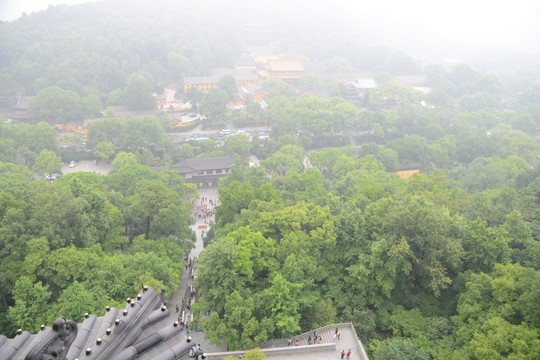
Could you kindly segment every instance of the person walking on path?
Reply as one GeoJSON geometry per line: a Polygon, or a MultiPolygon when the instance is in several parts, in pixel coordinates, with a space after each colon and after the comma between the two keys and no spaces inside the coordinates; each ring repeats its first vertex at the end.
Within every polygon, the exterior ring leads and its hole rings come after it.
{"type": "Polygon", "coordinates": [[[340,354],[341,354],[341,359],[343,359],[345,355],[345,353],[344,348],[340,354]]]}
{"type": "Polygon", "coordinates": [[[350,359],[351,353],[352,353],[351,349],[349,349],[346,355],[346,359],[350,359]]]}
{"type": "Polygon", "coordinates": [[[340,333],[338,330],[337,335],[337,339],[340,340],[340,333]]]}
{"type": "Polygon", "coordinates": [[[178,303],[175,307],[176,311],[177,314],[179,311],[179,306],[178,303]]]}

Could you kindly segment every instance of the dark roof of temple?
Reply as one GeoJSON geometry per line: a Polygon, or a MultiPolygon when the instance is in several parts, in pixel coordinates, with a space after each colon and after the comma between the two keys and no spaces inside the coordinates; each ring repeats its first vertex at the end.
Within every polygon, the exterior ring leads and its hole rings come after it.
{"type": "Polygon", "coordinates": [[[183,161],[180,165],[174,166],[162,166],[152,167],[154,170],[159,172],[165,170],[174,170],[179,171],[180,174],[185,174],[190,173],[196,171],[201,171],[219,169],[229,169],[233,164],[235,160],[231,157],[214,157],[212,158],[199,158],[187,159],[183,161]]]}
{"type": "Polygon", "coordinates": [[[399,165],[398,170],[398,171],[417,170],[422,170],[423,168],[422,164],[420,163],[410,163],[412,164],[407,164],[399,165]]]}
{"type": "Polygon", "coordinates": [[[85,320],[79,324],[60,318],[56,320],[52,328],[43,326],[41,331],[37,334],[31,334],[25,331],[19,331],[15,338],[9,340],[4,336],[0,336],[0,360],[23,359],[94,359],[107,360],[112,359],[119,360],[138,359],[142,360],[159,359],[187,359],[189,350],[194,344],[189,343],[185,334],[177,323],[170,320],[169,313],[160,296],[154,289],[148,288],[133,299],[128,299],[125,309],[108,308],[104,316],[85,315],[85,320]]]}

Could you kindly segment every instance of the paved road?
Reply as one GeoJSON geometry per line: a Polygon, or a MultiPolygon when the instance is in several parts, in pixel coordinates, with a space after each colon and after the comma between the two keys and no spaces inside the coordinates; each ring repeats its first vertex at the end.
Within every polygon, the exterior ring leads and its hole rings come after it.
{"type": "MultiPolygon", "coordinates": [[[[219,129],[203,129],[203,125],[200,125],[189,131],[173,133],[167,133],[174,143],[179,143],[184,142],[187,138],[194,137],[212,136],[219,135],[220,131],[219,129]]],[[[243,127],[238,129],[240,129],[250,133],[270,132],[271,129],[267,126],[260,127],[243,127]]],[[[228,125],[223,126],[226,127],[232,131],[234,131],[235,127],[228,125]]]]}
{"type": "MultiPolygon", "coordinates": [[[[181,308],[183,298],[189,286],[193,284],[193,280],[190,276],[190,272],[188,268],[184,273],[177,290],[171,297],[167,305],[170,312],[170,319],[177,320],[181,314],[176,312],[176,304],[181,308]]],[[[201,348],[206,352],[215,352],[226,351],[226,345],[218,346],[212,344],[204,337],[204,333],[190,330],[190,334],[195,344],[201,344],[201,348]]],[[[204,225],[204,219],[196,219],[196,223],[190,227],[196,233],[196,241],[193,248],[188,256],[192,259],[198,256],[204,248],[202,238],[202,229],[197,228],[201,225],[204,225]]],[[[202,198],[217,200],[219,196],[218,190],[214,188],[210,188],[206,189],[199,189],[200,198],[198,202],[200,202],[202,198]]]]}
{"type": "Polygon", "coordinates": [[[90,172],[94,172],[100,174],[105,175],[109,173],[112,167],[110,163],[105,161],[101,161],[95,166],[93,160],[81,160],[75,167],[71,168],[67,165],[62,167],[61,171],[64,174],[83,171],[90,172]]]}

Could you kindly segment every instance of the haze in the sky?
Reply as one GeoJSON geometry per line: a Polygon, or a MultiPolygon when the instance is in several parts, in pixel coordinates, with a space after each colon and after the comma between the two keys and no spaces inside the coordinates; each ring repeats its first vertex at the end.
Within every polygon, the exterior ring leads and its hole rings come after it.
{"type": "MultiPolygon", "coordinates": [[[[453,47],[460,48],[464,51],[492,51],[498,54],[513,53],[536,54],[540,53],[540,0],[368,0],[290,0],[286,1],[256,0],[261,4],[275,4],[280,8],[278,13],[285,14],[293,8],[312,13],[321,10],[320,19],[324,21],[330,17],[329,8],[339,24],[348,25],[354,21],[364,30],[362,35],[376,42],[407,51],[415,51],[424,48],[436,50],[453,47]]],[[[74,4],[99,0],[0,0],[0,20],[15,20],[24,12],[29,13],[46,9],[49,5],[74,4]]],[[[182,0],[170,2],[171,7],[182,7],[182,0]]],[[[150,0],[133,0],[125,5],[136,7],[136,3],[150,0]]],[[[237,0],[223,0],[232,7],[237,0]]],[[[243,6],[237,6],[239,12],[243,6]]]]}
{"type": "Polygon", "coordinates": [[[61,4],[71,5],[88,2],[94,2],[99,0],[28,0],[0,0],[0,20],[5,21],[9,21],[18,19],[24,13],[28,14],[47,9],[49,5],[63,5],[61,4]]]}

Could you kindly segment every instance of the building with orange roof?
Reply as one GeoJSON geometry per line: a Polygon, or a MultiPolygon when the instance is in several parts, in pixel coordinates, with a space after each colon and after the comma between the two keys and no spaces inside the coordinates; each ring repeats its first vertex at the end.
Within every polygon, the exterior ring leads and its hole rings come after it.
{"type": "Polygon", "coordinates": [[[422,164],[420,163],[413,163],[411,164],[403,165],[399,166],[397,173],[402,179],[406,179],[410,178],[413,174],[417,173],[421,173],[422,169],[422,164]]]}
{"type": "Polygon", "coordinates": [[[283,80],[289,83],[294,83],[305,73],[305,69],[303,64],[300,60],[292,59],[269,59],[265,67],[264,77],[272,76],[283,80]]]}

